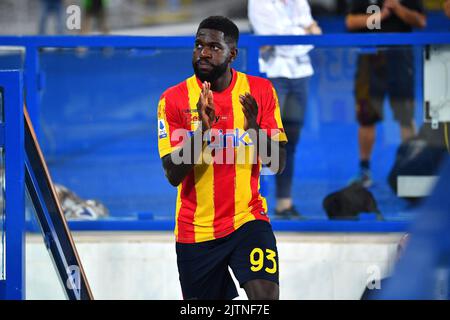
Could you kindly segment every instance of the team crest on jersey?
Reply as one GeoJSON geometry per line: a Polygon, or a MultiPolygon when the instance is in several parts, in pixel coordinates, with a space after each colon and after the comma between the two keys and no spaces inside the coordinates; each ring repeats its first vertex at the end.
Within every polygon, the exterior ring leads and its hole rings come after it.
{"type": "Polygon", "coordinates": [[[158,135],[160,139],[165,138],[167,137],[167,133],[165,123],[163,119],[158,119],[158,135]]]}

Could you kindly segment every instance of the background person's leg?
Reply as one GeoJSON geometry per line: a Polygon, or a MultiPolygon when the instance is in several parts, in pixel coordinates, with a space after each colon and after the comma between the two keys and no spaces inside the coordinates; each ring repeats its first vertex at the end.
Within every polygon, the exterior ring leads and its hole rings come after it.
{"type": "Polygon", "coordinates": [[[358,176],[351,181],[360,183],[365,187],[370,187],[373,183],[370,168],[370,162],[376,137],[376,123],[383,119],[383,103],[386,90],[386,68],[384,55],[381,53],[373,55],[363,55],[358,58],[358,65],[355,80],[355,87],[356,117],[359,124],[358,133],[359,156],[360,164],[359,162],[360,171],[358,176]]]}
{"type": "Polygon", "coordinates": [[[415,87],[414,78],[415,68],[412,49],[408,48],[392,50],[387,53],[388,63],[389,84],[388,88],[389,92],[390,104],[393,111],[394,117],[400,124],[401,140],[403,142],[413,137],[416,132],[416,128],[414,119],[415,109],[415,87]]]}
{"type": "Polygon", "coordinates": [[[360,171],[356,179],[351,182],[356,182],[360,183],[367,188],[372,187],[373,183],[371,171],[370,164],[371,157],[376,138],[376,128],[375,124],[368,125],[364,125],[360,124],[358,131],[358,136],[359,154],[360,164],[359,162],[360,171]]]}
{"type": "Polygon", "coordinates": [[[289,93],[290,87],[289,83],[289,79],[285,78],[272,78],[268,79],[272,82],[274,88],[277,94],[281,115],[283,115],[284,108],[285,106],[285,102],[289,93]]]}
{"type": "Polygon", "coordinates": [[[360,125],[358,129],[358,143],[359,147],[360,167],[360,172],[358,178],[358,182],[362,184],[365,187],[369,187],[373,184],[371,172],[370,167],[370,161],[372,153],[376,138],[376,125],[367,125],[369,126],[360,125]]]}
{"type": "Polygon", "coordinates": [[[276,190],[277,204],[276,213],[281,216],[291,217],[297,217],[300,215],[293,205],[292,198],[292,186],[294,173],[296,148],[300,137],[300,133],[303,126],[307,101],[309,77],[307,78],[293,79],[289,80],[290,86],[290,93],[285,101],[283,110],[281,115],[285,131],[288,138],[288,142],[286,146],[286,167],[282,174],[276,175],[276,190]]]}
{"type": "Polygon", "coordinates": [[[414,100],[409,98],[390,98],[390,104],[393,111],[394,116],[395,120],[399,123],[400,127],[401,141],[404,142],[410,139],[415,136],[416,132],[416,127],[414,119],[414,100]]]}
{"type": "Polygon", "coordinates": [[[108,24],[107,21],[107,17],[106,8],[103,7],[99,12],[97,16],[98,27],[100,31],[104,34],[108,34],[109,32],[108,24]]]}
{"type": "Polygon", "coordinates": [[[46,27],[48,18],[50,13],[48,1],[41,0],[41,14],[39,22],[39,31],[38,29],[39,34],[44,35],[46,34],[46,27]]]}
{"type": "Polygon", "coordinates": [[[358,131],[359,154],[361,161],[370,161],[371,156],[375,142],[376,136],[376,129],[375,125],[360,125],[358,131]]]}
{"type": "Polygon", "coordinates": [[[81,34],[87,34],[90,32],[91,28],[91,21],[92,17],[91,13],[87,10],[85,10],[83,15],[82,20],[81,34]]]}
{"type": "MultiPolygon", "coordinates": [[[[271,81],[276,91],[280,108],[280,112],[284,127],[286,131],[286,125],[284,120],[283,115],[287,101],[290,95],[290,86],[289,79],[285,78],[270,78],[271,81]]],[[[292,207],[292,201],[290,197],[290,189],[289,185],[285,190],[281,190],[281,196],[280,194],[279,179],[278,181],[279,174],[276,177],[276,195],[277,201],[275,211],[276,216],[281,217],[279,213],[288,208],[292,207]]],[[[284,172],[288,171],[292,171],[292,167],[289,161],[289,156],[287,156],[286,166],[284,172]]],[[[291,144],[289,141],[286,148],[291,144]]],[[[289,136],[288,140],[290,140],[289,136]]]]}
{"type": "MultiPolygon", "coordinates": [[[[294,121],[286,120],[282,114],[283,125],[287,136],[288,136],[288,142],[286,145],[286,163],[284,171],[280,174],[276,175],[275,179],[276,185],[276,196],[277,202],[276,211],[277,215],[282,215],[282,212],[291,208],[292,204],[291,189],[292,191],[292,178],[294,171],[294,160],[295,150],[299,134],[299,126],[294,121]]],[[[292,106],[292,105],[296,106],[297,104],[293,95],[289,94],[286,98],[284,110],[292,106]]]]}
{"type": "Polygon", "coordinates": [[[64,34],[64,18],[65,10],[63,10],[63,6],[62,1],[56,1],[54,4],[53,12],[55,16],[56,24],[56,33],[59,34],[64,34]]]}

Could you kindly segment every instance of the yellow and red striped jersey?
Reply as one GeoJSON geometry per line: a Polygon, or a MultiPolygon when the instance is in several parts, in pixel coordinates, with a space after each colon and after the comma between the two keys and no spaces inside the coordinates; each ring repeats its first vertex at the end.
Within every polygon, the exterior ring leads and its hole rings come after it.
{"type": "MultiPolygon", "coordinates": [[[[270,81],[263,78],[251,76],[232,70],[232,81],[228,88],[221,92],[213,92],[216,118],[211,130],[221,135],[223,143],[216,146],[211,154],[213,158],[236,159],[243,155],[247,161],[212,161],[196,164],[178,187],[175,230],[176,241],[182,243],[193,243],[211,240],[227,236],[246,222],[257,219],[269,222],[266,199],[259,193],[261,164],[259,158],[255,159],[251,143],[238,143],[246,141],[244,126],[244,114],[238,97],[248,92],[255,98],[258,105],[258,124],[271,138],[282,142],[287,140],[283,127],[276,93],[270,81]]],[[[201,91],[201,81],[194,75],[183,82],[165,91],[161,96],[158,107],[158,147],[161,158],[171,153],[181,144],[178,132],[182,129],[186,132],[194,132],[201,121],[198,117],[197,104],[201,91]]]]}

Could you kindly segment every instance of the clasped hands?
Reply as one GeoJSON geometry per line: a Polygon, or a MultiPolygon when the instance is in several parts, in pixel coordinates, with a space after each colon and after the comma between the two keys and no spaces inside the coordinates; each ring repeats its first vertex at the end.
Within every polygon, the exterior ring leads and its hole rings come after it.
{"type": "MultiPolygon", "coordinates": [[[[205,80],[202,85],[202,89],[200,95],[197,105],[197,109],[202,125],[202,133],[212,128],[212,125],[215,123],[216,119],[214,100],[213,93],[211,89],[211,84],[205,80]]],[[[258,106],[256,101],[254,97],[249,93],[244,94],[239,96],[239,100],[242,105],[242,110],[244,114],[244,130],[246,131],[249,129],[257,130],[259,127],[257,122],[258,110],[258,106]]]]}

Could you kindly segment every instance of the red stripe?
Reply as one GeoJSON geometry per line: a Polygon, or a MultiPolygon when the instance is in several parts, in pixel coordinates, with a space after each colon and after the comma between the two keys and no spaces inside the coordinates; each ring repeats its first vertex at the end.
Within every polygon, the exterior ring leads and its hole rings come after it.
{"type": "MultiPolygon", "coordinates": [[[[180,195],[181,205],[178,214],[178,232],[177,241],[187,243],[195,243],[195,238],[194,217],[197,206],[197,198],[195,186],[195,176],[193,169],[183,181],[180,195]]],[[[180,118],[180,124],[183,128],[190,129],[187,125],[191,122],[189,118],[190,114],[185,112],[183,109],[189,109],[189,97],[188,93],[187,82],[185,81],[177,86],[177,90],[174,90],[173,94],[171,97],[177,106],[178,115],[180,118]]],[[[170,131],[172,135],[172,127],[170,131]]]]}
{"type": "MultiPolygon", "coordinates": [[[[216,150],[216,157],[220,155],[223,160],[223,164],[213,164],[214,168],[214,203],[215,207],[214,220],[214,234],[215,238],[219,238],[228,234],[234,227],[235,203],[235,176],[236,176],[234,160],[234,146],[232,146],[231,138],[227,140],[228,148],[216,150]],[[231,156],[227,158],[232,160],[232,164],[225,164],[226,159],[225,152],[229,152],[231,156]]],[[[220,129],[230,128],[234,128],[233,109],[231,91],[223,100],[221,99],[216,102],[216,107],[220,106],[219,113],[225,114],[229,115],[225,124],[219,122],[220,129]]]]}
{"type": "Polygon", "coordinates": [[[178,215],[178,234],[177,241],[181,242],[190,243],[195,243],[195,229],[193,224],[195,211],[197,206],[196,192],[195,185],[195,179],[194,170],[182,181],[181,198],[181,204],[178,215]]]}
{"type": "MultiPolygon", "coordinates": [[[[252,214],[258,219],[269,221],[268,216],[259,214],[264,211],[262,200],[260,198],[259,186],[260,172],[260,162],[258,158],[258,163],[253,165],[250,183],[250,186],[252,194],[252,198],[249,203],[249,207],[252,208],[252,214]]],[[[264,83],[261,78],[256,78],[251,76],[247,76],[248,81],[250,89],[250,91],[254,97],[262,97],[263,95],[258,92],[264,87],[264,83]]],[[[267,101],[257,100],[258,106],[263,106],[267,101]]],[[[258,122],[262,121],[261,120],[262,110],[259,110],[258,115],[258,122]]]]}

